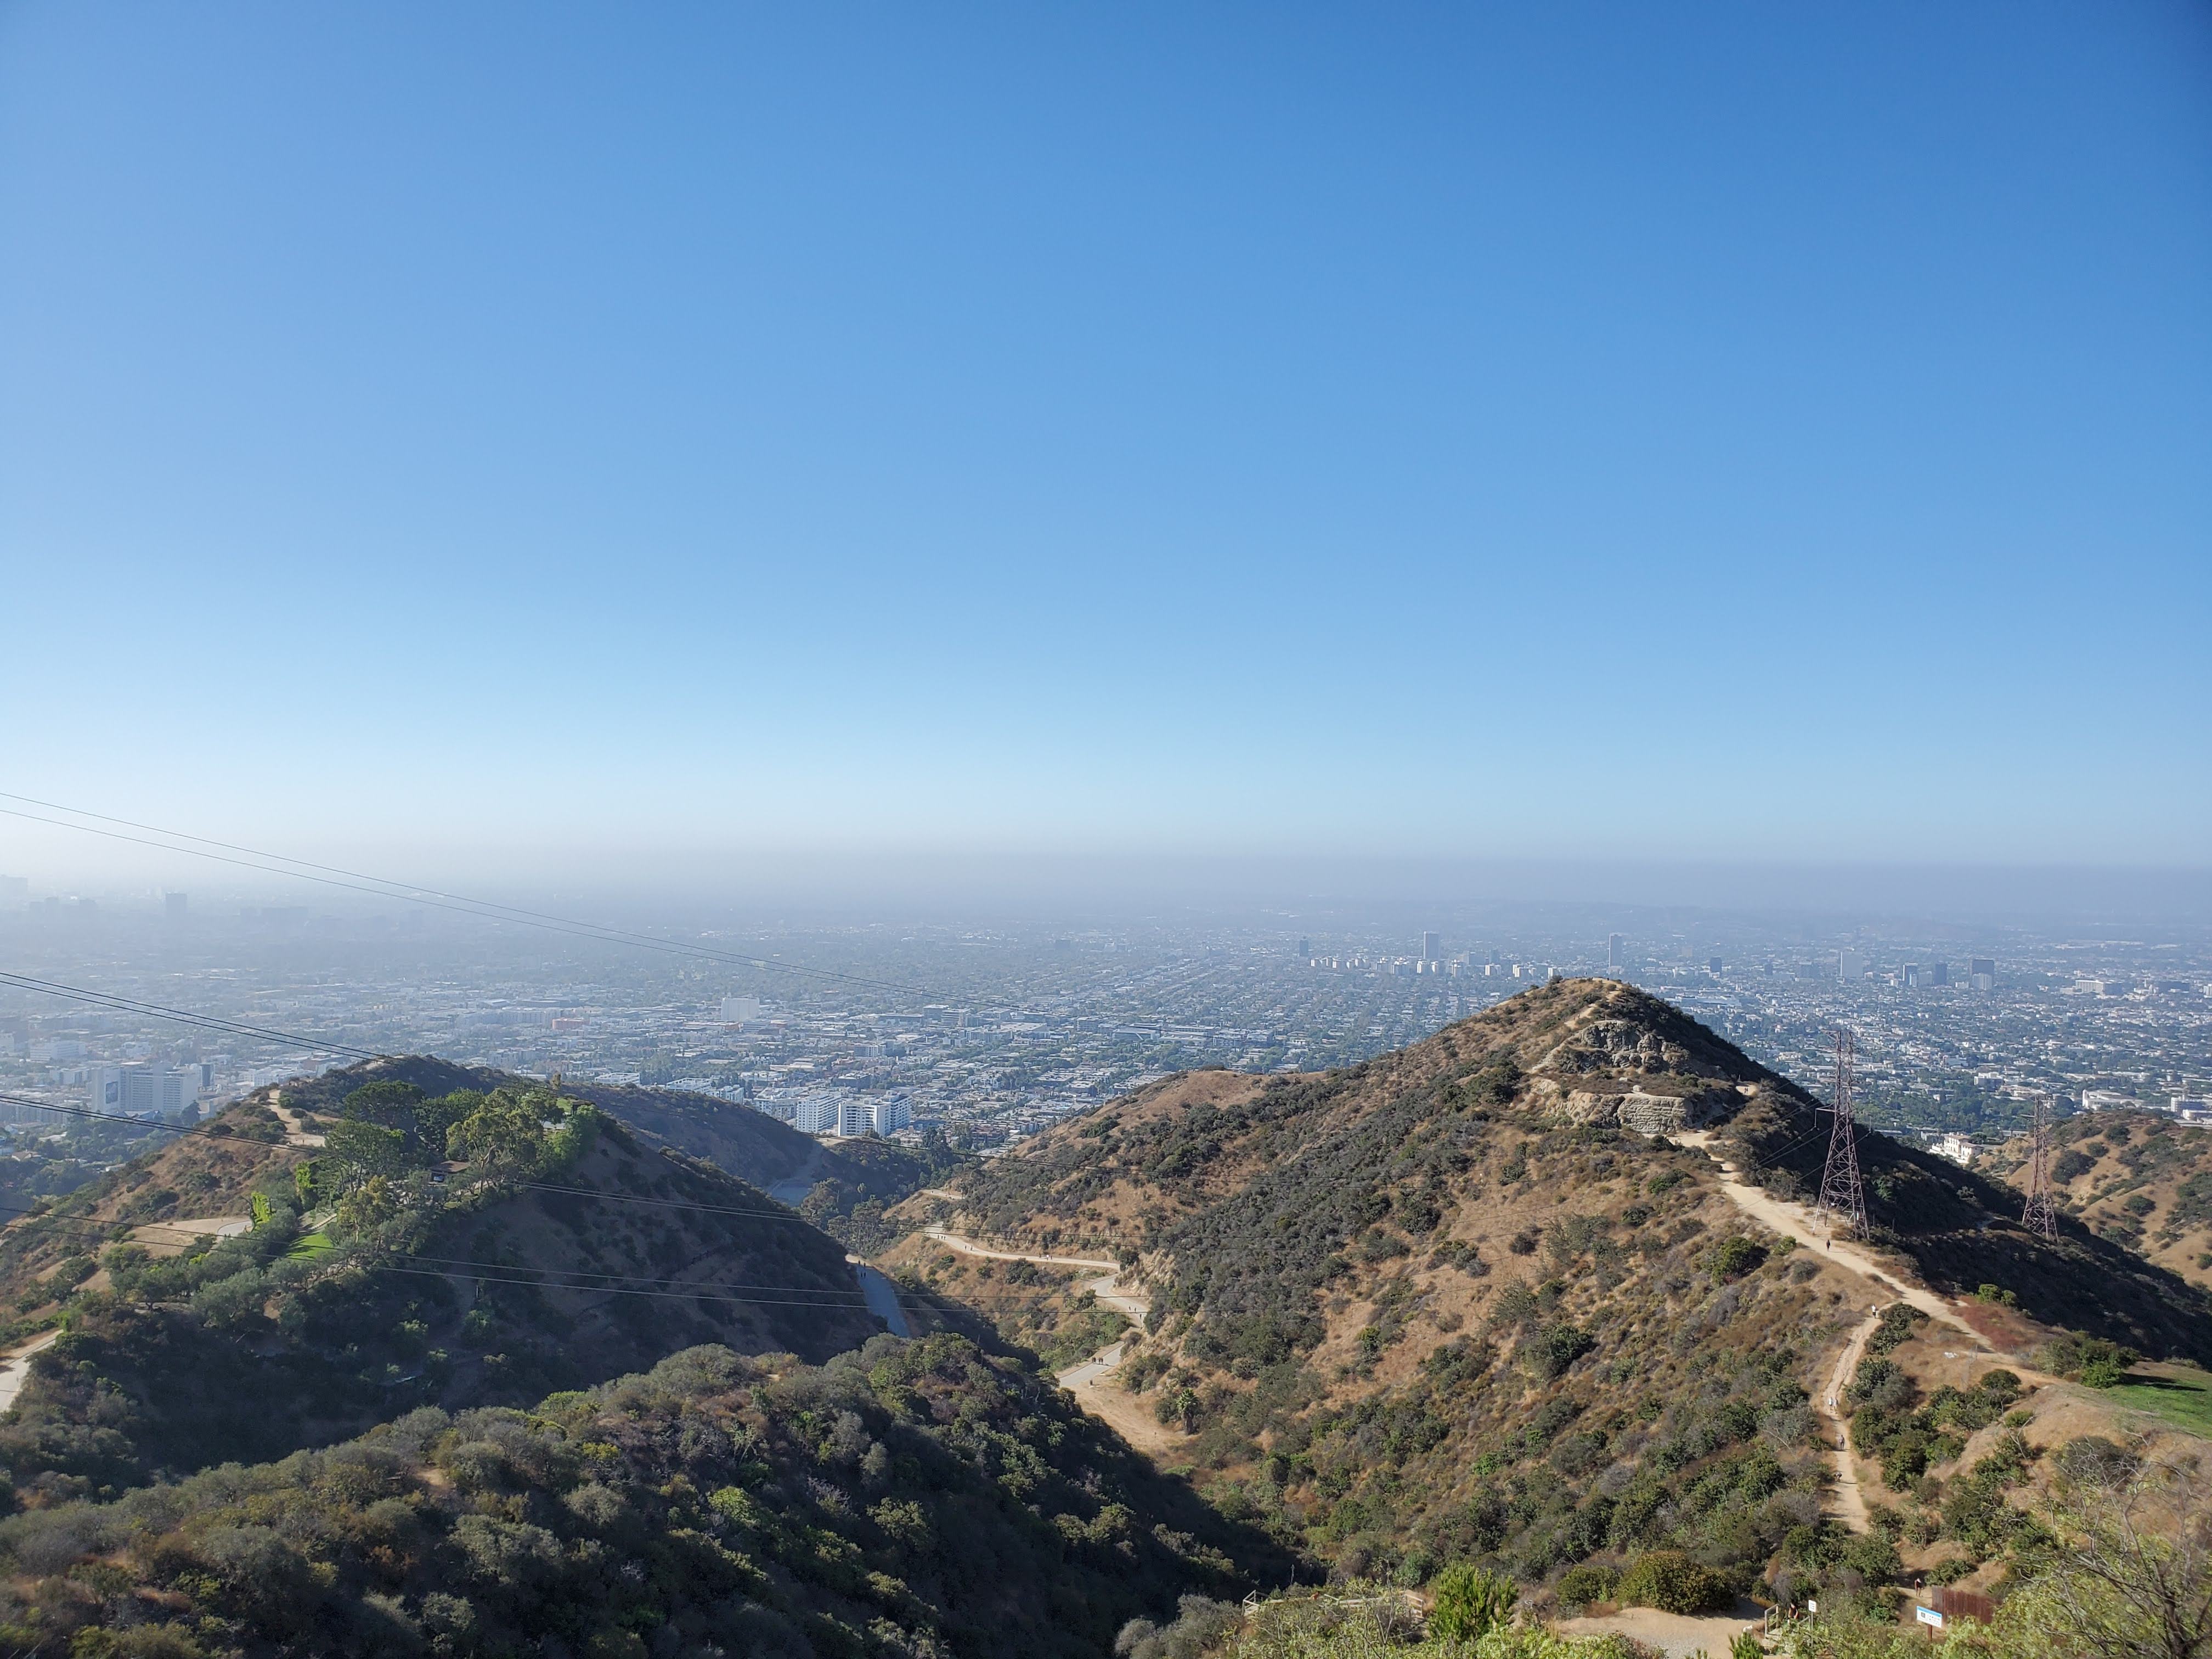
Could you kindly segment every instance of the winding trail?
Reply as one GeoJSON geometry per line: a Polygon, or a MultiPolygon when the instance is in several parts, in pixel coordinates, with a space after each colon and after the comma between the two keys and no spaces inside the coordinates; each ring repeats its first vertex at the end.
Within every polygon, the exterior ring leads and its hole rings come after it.
{"type": "Polygon", "coordinates": [[[1856,1450],[1850,1443],[1849,1418],[1842,1407],[1842,1398],[1869,1340],[1881,1323],[1878,1308],[1853,1331],[1831,1371],[1814,1410],[1823,1424],[1823,1448],[1834,1460],[1835,1475],[1830,1492],[1833,1511],[1853,1532],[1863,1534],[1871,1530],[1871,1520],[1859,1479],[1856,1450]]]}
{"type": "Polygon", "coordinates": [[[326,1135],[308,1129],[301,1113],[282,1103],[281,1089],[270,1097],[270,1107],[283,1127],[286,1145],[313,1148],[323,1148],[326,1144],[326,1135]]]}
{"type": "Polygon", "coordinates": [[[1720,1189],[1739,1209],[1775,1233],[1796,1237],[1802,1243],[1820,1243],[1823,1255],[1881,1285],[1912,1307],[1972,1338],[1977,1347],[1985,1346],[1984,1337],[1956,1311],[1949,1302],[1922,1285],[1906,1282],[1870,1251],[1847,1238],[1840,1238],[1804,1205],[1779,1199],[1739,1177],[1735,1165],[1711,1152],[1711,1131],[1683,1131],[1670,1137],[1680,1143],[1705,1152],[1718,1168],[1720,1189]]]}
{"type": "MultiPolygon", "coordinates": [[[[1181,1444],[1187,1437],[1163,1425],[1115,1380],[1128,1350],[1126,1336],[1105,1346],[1084,1361],[1057,1374],[1056,1382],[1073,1394],[1080,1408],[1115,1429],[1132,1446],[1148,1454],[1165,1454],[1181,1444]]],[[[1082,1282],[1097,1301],[1141,1324],[1152,1306],[1150,1295],[1136,1285],[1123,1286],[1121,1265],[1111,1260],[1000,1249],[939,1226],[924,1228],[927,1238],[954,1252],[988,1260],[1026,1261],[1042,1266],[1103,1270],[1099,1276],[1082,1282]]]]}
{"type": "MultiPolygon", "coordinates": [[[[1808,1249],[1817,1240],[1821,1256],[1870,1281],[1932,1319],[1967,1334],[1978,1353],[1988,1353],[1984,1338],[1942,1297],[1922,1285],[1905,1281],[1865,1247],[1837,1234],[1803,1205],[1782,1200],[1741,1179],[1735,1165],[1711,1151],[1711,1131],[1682,1131],[1671,1138],[1705,1152],[1717,1166],[1720,1191],[1744,1214],[1776,1234],[1796,1238],[1808,1249]]],[[[1868,1533],[1871,1524],[1843,1397],[1874,1332],[1878,1328],[1883,1304],[1876,1303],[1849,1336],[1814,1407],[1823,1427],[1823,1448],[1834,1461],[1835,1474],[1829,1495],[1832,1511],[1856,1533],[1868,1533]]]]}

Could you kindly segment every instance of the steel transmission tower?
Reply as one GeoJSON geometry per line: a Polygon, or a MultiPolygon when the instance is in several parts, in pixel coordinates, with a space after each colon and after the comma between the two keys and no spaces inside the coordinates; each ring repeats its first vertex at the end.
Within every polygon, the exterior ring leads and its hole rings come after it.
{"type": "Polygon", "coordinates": [[[1815,1215],[1844,1220],[1855,1236],[1864,1237],[1868,1223],[1856,1150],[1856,1130],[1851,1099],[1851,1069],[1856,1042],[1849,1030],[1837,1028],[1832,1109],[1833,1123],[1815,1215]]]}
{"type": "Polygon", "coordinates": [[[2046,1239],[2055,1240],[2057,1234],[2055,1210],[2048,1172],[2051,1125],[2048,1097],[2039,1096],[2034,1105],[2027,1188],[2021,1224],[2027,1230],[2046,1239]]]}

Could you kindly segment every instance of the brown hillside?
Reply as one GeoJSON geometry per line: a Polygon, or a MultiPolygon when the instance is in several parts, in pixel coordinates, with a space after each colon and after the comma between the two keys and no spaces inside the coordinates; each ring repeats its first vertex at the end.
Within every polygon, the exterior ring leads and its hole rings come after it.
{"type": "MultiPolygon", "coordinates": [[[[1400,1053],[1329,1074],[1262,1078],[1196,1073],[1101,1108],[964,1176],[955,1230],[1034,1250],[1140,1255],[1154,1308],[1121,1379],[1182,1436],[1168,1455],[1190,1464],[1221,1501],[1350,1570],[1419,1571],[1423,1561],[1491,1554],[1528,1580],[1666,1544],[1689,1550],[1748,1587],[1796,1530],[1817,1524],[1824,1478],[1808,1399],[1822,1393],[1844,1335],[1895,1292],[1753,1222],[1724,1194],[1713,1160],[1648,1130],[1693,1130],[1778,1194],[1817,1175],[1825,1127],[1810,1097],[1660,1000],[1608,981],[1569,981],[1536,989],[1400,1053]]],[[[2026,1314],[2057,1310],[2154,1352],[2200,1353],[2211,1335],[2195,1291],[2093,1237],[1990,1239],[2003,1190],[1875,1135],[1861,1151],[1893,1277],[2015,1286],[2026,1314]]],[[[912,1239],[900,1256],[923,1281],[978,1300],[1037,1346],[1059,1339],[1076,1309],[1066,1288],[988,1273],[912,1239]]],[[[2030,1317],[1981,1320],[1987,1339],[2030,1352],[2044,1333],[2030,1317]]]]}
{"type": "MultiPolygon", "coordinates": [[[[2051,1176],[2066,1210],[2090,1231],[2207,1290],[2212,1290],[2212,1129],[2186,1126],[2153,1112],[2079,1115],[2054,1125],[2051,1176]]],[[[1982,1158],[1979,1167],[2024,1192],[2028,1178],[2028,1143],[2020,1137],[1982,1158]]]]}

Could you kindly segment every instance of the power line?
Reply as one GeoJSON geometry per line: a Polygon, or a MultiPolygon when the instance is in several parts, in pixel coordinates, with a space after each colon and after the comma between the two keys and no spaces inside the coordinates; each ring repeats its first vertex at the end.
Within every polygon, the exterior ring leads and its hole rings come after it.
{"type": "Polygon", "coordinates": [[[0,813],[57,827],[389,899],[395,899],[489,920],[511,921],[568,935],[716,960],[737,965],[927,998],[928,991],[901,983],[672,940],[590,921],[535,911],[222,842],[0,790],[0,797],[169,838],[162,842],[1,806],[0,813]]]}
{"type": "MultiPolygon", "coordinates": [[[[817,1310],[848,1305],[763,1297],[695,1294],[676,1291],[589,1287],[546,1286],[534,1280],[496,1278],[481,1274],[471,1274],[480,1283],[518,1285],[533,1288],[562,1288],[580,1290],[585,1293],[600,1295],[629,1295],[665,1299],[720,1302],[747,1305],[811,1307],[817,1310]]],[[[366,1272],[409,1274],[414,1276],[450,1278],[450,1273],[428,1269],[411,1269],[385,1265],[363,1267],[366,1272]]]]}
{"type": "Polygon", "coordinates": [[[0,970],[0,982],[51,995],[72,997],[114,1010],[145,1014],[228,1033],[287,1042],[367,1060],[386,1058],[377,1053],[283,1030],[141,1001],[115,994],[0,970]]]}
{"type": "MultiPolygon", "coordinates": [[[[781,1291],[793,1296],[825,1298],[818,1305],[836,1307],[865,1302],[865,1291],[842,1291],[821,1285],[684,1279],[635,1273],[610,1273],[580,1268],[537,1267],[526,1264],[440,1257],[399,1251],[396,1259],[458,1267],[618,1281],[627,1285],[683,1287],[696,1284],[703,1291],[781,1291]]],[[[26,1206],[0,1206],[0,1213],[50,1219],[52,1231],[96,1237],[114,1246],[144,1242],[134,1237],[113,1237],[118,1228],[134,1235],[154,1232],[170,1236],[160,1243],[180,1243],[183,1247],[204,1241],[211,1244],[246,1234],[215,1234],[173,1224],[68,1218],[26,1206]]],[[[543,1288],[592,1293],[619,1289],[618,1284],[564,1284],[550,1278],[537,1282],[543,1288]]],[[[337,1264],[369,1272],[385,1270],[386,1263],[356,1261],[337,1264]]]]}
{"type": "Polygon", "coordinates": [[[1820,1194],[1814,1211],[1815,1217],[1841,1218],[1856,1237],[1864,1237],[1869,1227],[1856,1155],[1856,1132],[1851,1092],[1855,1037],[1846,1027],[1836,1029],[1832,1111],[1833,1118],[1820,1194]]]}
{"type": "MultiPolygon", "coordinates": [[[[394,1253],[398,1260],[458,1267],[563,1275],[568,1277],[618,1280],[627,1284],[681,1288],[696,1283],[702,1290],[779,1291],[797,1294],[813,1294],[831,1298],[865,1298],[865,1292],[808,1285],[759,1284],[732,1281],[701,1280],[696,1281],[642,1274],[609,1273],[579,1268],[540,1267],[525,1264],[476,1261],[470,1259],[443,1258],[411,1253],[394,1253]]],[[[588,1291],[620,1288],[617,1285],[569,1285],[547,1281],[541,1288],[588,1291]]],[[[374,1271],[379,1263],[356,1264],[374,1271]]],[[[833,1300],[823,1305],[846,1305],[843,1302],[833,1300]]]]}
{"type": "MultiPolygon", "coordinates": [[[[507,1183],[518,1188],[559,1193],[607,1201],[653,1206],[813,1224],[790,1207],[770,1211],[602,1192],[599,1189],[531,1182],[513,1182],[507,1183]]],[[[234,1144],[274,1146],[286,1143],[261,1141],[252,1137],[225,1133],[208,1127],[180,1125],[45,1102],[0,1091],[0,1103],[11,1103],[78,1117],[133,1125],[149,1131],[199,1136],[234,1144]]],[[[727,1179],[742,1180],[724,1171],[727,1179]]]]}
{"type": "Polygon", "coordinates": [[[2055,1204],[2048,1164],[2051,1140],[2050,1103],[2047,1096],[2038,1094],[2033,1108],[2030,1176],[2022,1215],[2022,1226],[2045,1240],[2055,1241],[2057,1235],[2055,1204]]]}
{"type": "Polygon", "coordinates": [[[772,1212],[702,1204],[696,1201],[653,1198],[633,1194],[611,1193],[599,1189],[531,1182],[516,1182],[508,1183],[523,1189],[572,1194],[603,1201],[698,1211],[714,1213],[769,1218],[805,1220],[795,1210],[787,1209],[772,1212]]]}
{"type": "Polygon", "coordinates": [[[146,1131],[191,1135],[248,1144],[277,1145],[281,1142],[259,1143],[254,1137],[240,1135],[199,1126],[170,1124],[163,1121],[99,1111],[95,1109],[60,1104],[0,1091],[0,1103],[15,1104],[77,1117],[134,1125],[146,1131]]]}

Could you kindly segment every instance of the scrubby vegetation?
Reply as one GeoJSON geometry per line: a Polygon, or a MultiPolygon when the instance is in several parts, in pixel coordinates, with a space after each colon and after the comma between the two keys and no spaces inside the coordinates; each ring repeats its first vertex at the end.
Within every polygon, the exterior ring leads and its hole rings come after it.
{"type": "Polygon", "coordinates": [[[646,1375],[544,1400],[532,1410],[416,1411],[350,1443],[253,1468],[221,1468],[106,1504],[64,1504],[0,1524],[9,1583],[0,1594],[0,1637],[13,1652],[45,1655],[508,1654],[512,1653],[978,1656],[1098,1655],[1130,1617],[1188,1592],[1241,1589],[1246,1571],[1282,1571],[1262,1544],[1220,1524],[1024,1372],[949,1335],[910,1343],[883,1337],[823,1368],[704,1346],[672,1357],[646,1375]]]}
{"type": "MultiPolygon", "coordinates": [[[[63,1238],[97,1247],[106,1283],[88,1282],[54,1305],[68,1331],[35,1358],[17,1410],[0,1426],[0,1500],[39,1507],[334,1440],[421,1405],[516,1402],[622,1373],[700,1340],[826,1358],[880,1328],[865,1310],[840,1248],[714,1170],[648,1147],[592,1108],[546,1091],[424,1097],[412,1085],[388,1080],[349,1094],[325,1149],[310,1161],[263,1164],[258,1184],[237,1194],[257,1224],[241,1237],[153,1233],[167,1255],[131,1240],[128,1220],[9,1242],[22,1273],[63,1238]],[[442,1184],[431,1177],[447,1152],[467,1163],[442,1184]],[[696,1283],[697,1297],[664,1292],[676,1283],[696,1283]]],[[[59,1273],[36,1292],[52,1300],[59,1273]]]]}

